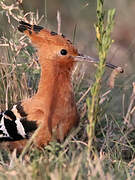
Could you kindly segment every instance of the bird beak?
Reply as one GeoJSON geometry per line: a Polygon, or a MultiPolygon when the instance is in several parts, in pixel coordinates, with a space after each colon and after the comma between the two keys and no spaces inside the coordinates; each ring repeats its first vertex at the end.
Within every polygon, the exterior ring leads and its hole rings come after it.
{"type": "MultiPolygon", "coordinates": [[[[79,56],[74,57],[74,60],[80,62],[78,61],[82,62],[86,61],[91,63],[98,64],[99,62],[99,60],[92,57],[81,54],[77,55],[79,56]]],[[[125,71],[120,67],[107,62],[106,61],[105,66],[106,66],[112,69],[119,69],[119,72],[122,73],[125,71]]]]}

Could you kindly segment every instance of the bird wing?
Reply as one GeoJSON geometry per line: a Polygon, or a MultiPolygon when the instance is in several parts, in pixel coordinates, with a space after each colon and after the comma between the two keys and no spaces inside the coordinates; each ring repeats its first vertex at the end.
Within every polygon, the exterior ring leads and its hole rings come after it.
{"type": "Polygon", "coordinates": [[[0,141],[14,141],[18,140],[25,139],[29,138],[31,133],[37,129],[37,126],[35,121],[28,121],[26,117],[22,118],[22,117],[20,118],[16,117],[16,116],[12,110],[6,110],[0,114],[0,141]]]}

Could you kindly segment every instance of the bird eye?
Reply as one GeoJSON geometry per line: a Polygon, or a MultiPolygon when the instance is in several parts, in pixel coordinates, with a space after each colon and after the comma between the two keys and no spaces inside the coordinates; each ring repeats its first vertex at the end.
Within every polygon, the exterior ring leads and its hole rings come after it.
{"type": "Polygon", "coordinates": [[[63,49],[60,51],[61,55],[66,55],[68,53],[66,49],[63,49]]]}

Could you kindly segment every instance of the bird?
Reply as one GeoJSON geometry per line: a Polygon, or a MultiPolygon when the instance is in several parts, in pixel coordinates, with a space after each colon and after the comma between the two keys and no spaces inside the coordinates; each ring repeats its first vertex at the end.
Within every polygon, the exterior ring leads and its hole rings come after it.
{"type": "MultiPolygon", "coordinates": [[[[99,61],[86,55],[80,54],[68,38],[67,38],[62,34],[57,34],[56,32],[48,30],[38,25],[32,25],[23,21],[19,22],[18,30],[23,33],[30,38],[31,42],[37,49],[39,60],[41,68],[41,73],[37,92],[30,98],[23,100],[15,105],[9,110],[0,113],[0,143],[6,143],[7,148],[11,150],[17,149],[18,151],[22,151],[25,145],[29,139],[38,127],[41,127],[34,139],[35,146],[40,148],[46,145],[55,138],[60,141],[63,141],[64,139],[73,127],[77,126],[79,119],[79,115],[75,101],[71,78],[72,74],[75,64],[79,61],[87,61],[91,62],[98,63],[99,61]]],[[[114,65],[106,62],[106,67],[107,66],[113,69],[118,67],[114,65]]]]}

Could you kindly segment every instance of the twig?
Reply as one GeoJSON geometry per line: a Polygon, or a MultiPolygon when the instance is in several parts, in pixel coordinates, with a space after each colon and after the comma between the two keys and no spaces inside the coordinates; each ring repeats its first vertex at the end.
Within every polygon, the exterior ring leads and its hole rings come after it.
{"type": "Polygon", "coordinates": [[[8,47],[10,45],[8,44],[0,44],[0,47],[8,47]]]}
{"type": "Polygon", "coordinates": [[[130,116],[133,105],[133,104],[135,100],[135,82],[133,82],[133,89],[131,97],[131,100],[128,108],[127,113],[124,119],[124,124],[128,124],[129,126],[130,120],[130,116]]]}
{"type": "Polygon", "coordinates": [[[61,34],[61,15],[59,9],[57,12],[57,21],[58,25],[57,30],[58,34],[61,34]]]}
{"type": "Polygon", "coordinates": [[[17,5],[16,7],[13,3],[12,5],[8,6],[2,2],[0,2],[1,7],[8,12],[6,14],[8,18],[8,22],[10,23],[10,18],[9,17],[10,14],[15,20],[19,21],[19,18],[14,15],[14,13],[12,13],[12,10],[18,10],[19,8],[17,5]],[[9,15],[7,14],[9,13],[9,15]]]}
{"type": "Polygon", "coordinates": [[[82,97],[81,95],[81,97],[76,104],[78,105],[86,96],[90,90],[91,89],[91,85],[83,95],[82,97]]]}
{"type": "Polygon", "coordinates": [[[106,96],[112,91],[110,90],[109,90],[103,94],[100,99],[99,103],[100,105],[106,100],[106,96]]]}
{"type": "Polygon", "coordinates": [[[7,84],[6,92],[5,103],[6,109],[8,109],[8,92],[10,85],[11,84],[7,84]]]}
{"type": "Polygon", "coordinates": [[[5,78],[6,77],[7,77],[13,73],[16,68],[16,67],[13,63],[12,67],[13,67],[11,71],[12,72],[10,72],[2,77],[0,79],[1,80],[5,78]]]}
{"type": "Polygon", "coordinates": [[[72,39],[73,44],[75,44],[75,40],[77,29],[77,25],[76,23],[74,28],[73,35],[73,41],[72,39]]]}

